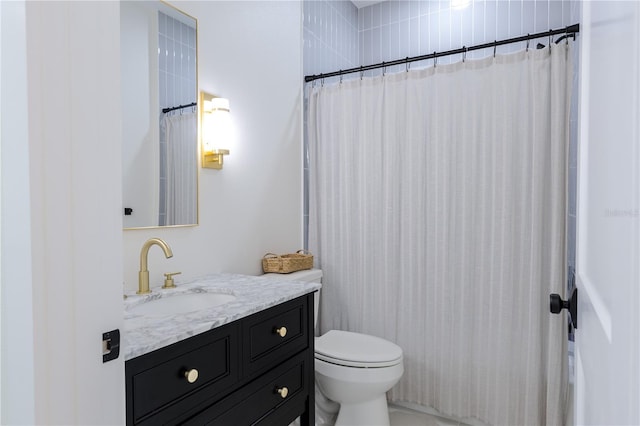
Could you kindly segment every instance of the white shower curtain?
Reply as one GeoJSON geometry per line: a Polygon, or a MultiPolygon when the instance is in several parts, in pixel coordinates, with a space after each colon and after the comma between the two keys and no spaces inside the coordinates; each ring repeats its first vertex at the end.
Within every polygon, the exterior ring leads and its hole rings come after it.
{"type": "Polygon", "coordinates": [[[320,309],[321,330],[342,329],[374,334],[395,342],[404,349],[405,375],[390,393],[390,399],[428,406],[447,416],[496,425],[563,425],[567,383],[566,320],[549,314],[549,293],[564,294],[566,257],[565,250],[566,184],[571,62],[568,44],[549,48],[353,81],[311,89],[308,111],[308,131],[310,182],[309,245],[325,275],[320,309]]]}
{"type": "Polygon", "coordinates": [[[165,176],[165,182],[161,182],[160,188],[164,191],[164,197],[159,197],[165,202],[160,210],[165,212],[165,218],[164,225],[197,224],[197,117],[195,112],[185,113],[165,116],[161,122],[166,138],[166,150],[165,171],[160,174],[165,176]]]}

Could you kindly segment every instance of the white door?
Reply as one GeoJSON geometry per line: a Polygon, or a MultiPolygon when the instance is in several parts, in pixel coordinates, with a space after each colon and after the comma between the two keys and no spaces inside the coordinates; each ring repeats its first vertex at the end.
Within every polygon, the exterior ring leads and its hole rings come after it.
{"type": "Polygon", "coordinates": [[[579,292],[578,325],[576,332],[576,361],[575,420],[577,424],[616,425],[640,425],[640,275],[639,271],[640,255],[640,147],[640,1],[586,1],[583,5],[580,35],[582,45],[581,56],[580,126],[577,250],[577,284],[579,292]]]}
{"type": "MultiPolygon", "coordinates": [[[[30,211],[18,208],[14,214],[24,217],[32,237],[23,234],[15,239],[15,245],[26,239],[31,242],[30,267],[33,288],[32,367],[24,372],[14,364],[7,367],[26,382],[31,372],[34,390],[33,413],[21,414],[20,407],[2,405],[7,424],[69,425],[123,425],[125,418],[124,356],[103,363],[103,333],[123,328],[122,277],[122,226],[120,88],[120,23],[119,2],[45,1],[22,1],[24,24],[21,37],[26,44],[26,84],[23,95],[14,99],[27,99],[28,137],[22,143],[30,211]]],[[[23,176],[13,173],[6,182],[14,182],[23,176]]],[[[18,323],[20,316],[9,319],[9,328],[18,323]]],[[[14,279],[9,285],[19,287],[26,283],[14,279]]],[[[8,237],[3,227],[3,240],[8,237]]]]}

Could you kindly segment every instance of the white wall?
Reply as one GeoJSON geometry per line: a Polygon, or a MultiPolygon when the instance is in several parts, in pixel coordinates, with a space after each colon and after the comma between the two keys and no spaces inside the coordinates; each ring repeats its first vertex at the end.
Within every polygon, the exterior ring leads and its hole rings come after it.
{"type": "Polygon", "coordinates": [[[30,182],[34,329],[35,424],[122,424],[124,417],[124,358],[102,364],[102,333],[123,326],[121,250],[122,246],[121,139],[119,14],[119,2],[26,2],[26,20],[30,182]]]}
{"type": "Polygon", "coordinates": [[[181,271],[182,275],[176,277],[177,284],[209,272],[230,272],[256,274],[261,272],[261,257],[268,252],[290,252],[302,248],[302,114],[301,109],[302,65],[301,6],[300,2],[268,1],[218,1],[214,2],[176,1],[174,5],[198,19],[199,89],[229,99],[236,136],[230,155],[225,157],[223,170],[200,169],[199,194],[200,225],[195,227],[124,231],[123,257],[125,286],[129,290],[137,289],[140,247],[150,237],[162,237],[172,248],[175,257],[166,260],[159,249],[152,248],[149,255],[150,282],[152,286],[162,285],[163,273],[181,271]]]}

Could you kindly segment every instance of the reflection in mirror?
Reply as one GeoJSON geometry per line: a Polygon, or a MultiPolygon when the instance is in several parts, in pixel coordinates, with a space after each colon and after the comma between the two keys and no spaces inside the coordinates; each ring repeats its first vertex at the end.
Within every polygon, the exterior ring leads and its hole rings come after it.
{"type": "Polygon", "coordinates": [[[123,189],[124,229],[148,227],[194,225],[198,223],[197,67],[197,20],[163,2],[149,1],[121,1],[121,53],[123,189]]]}

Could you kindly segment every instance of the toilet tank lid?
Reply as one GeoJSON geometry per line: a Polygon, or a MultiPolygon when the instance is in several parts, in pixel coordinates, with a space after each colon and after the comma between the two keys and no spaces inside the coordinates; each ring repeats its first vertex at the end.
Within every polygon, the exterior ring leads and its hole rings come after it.
{"type": "Polygon", "coordinates": [[[321,269],[310,269],[306,270],[298,271],[286,274],[270,273],[264,274],[263,276],[285,281],[291,281],[314,282],[321,282],[323,274],[321,269]]]}

